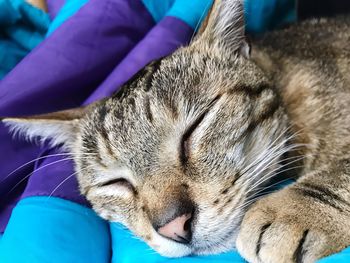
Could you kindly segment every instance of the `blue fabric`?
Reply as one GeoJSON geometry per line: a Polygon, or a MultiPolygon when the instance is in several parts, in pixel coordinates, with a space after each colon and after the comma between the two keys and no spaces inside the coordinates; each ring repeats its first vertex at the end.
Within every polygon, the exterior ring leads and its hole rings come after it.
{"type": "Polygon", "coordinates": [[[63,7],[60,10],[58,14],[52,22],[48,30],[47,35],[48,36],[52,34],[56,29],[70,17],[74,15],[78,10],[88,2],[88,0],[67,0],[63,7]]]}
{"type": "Polygon", "coordinates": [[[258,0],[245,0],[245,6],[246,28],[247,32],[258,34],[274,28],[277,28],[286,24],[294,22],[297,20],[297,11],[296,0],[266,0],[262,1],[258,0]]]}
{"type": "Polygon", "coordinates": [[[190,1],[186,0],[177,0],[172,6],[166,15],[169,16],[173,16],[182,20],[192,27],[194,29],[198,29],[199,26],[201,21],[205,18],[213,2],[213,0],[194,0],[190,1]]]}
{"type": "Polygon", "coordinates": [[[4,77],[10,70],[44,39],[46,31],[50,22],[48,14],[45,13],[22,0],[0,0],[0,79],[4,77]]]}
{"type": "MultiPolygon", "coordinates": [[[[113,254],[112,259],[112,263],[135,263],[139,262],[158,263],[197,263],[195,262],[208,263],[212,262],[221,263],[245,263],[246,261],[235,251],[218,255],[206,256],[187,257],[175,259],[164,258],[151,249],[147,244],[133,236],[131,232],[124,227],[118,224],[112,224],[110,226],[111,231],[112,247],[113,254]]],[[[341,252],[319,260],[318,263],[350,263],[350,247],[341,252]]]]}
{"type": "Polygon", "coordinates": [[[165,15],[174,3],[175,0],[164,0],[160,1],[148,0],[142,0],[143,3],[153,17],[154,21],[158,23],[165,15]]]}
{"type": "Polygon", "coordinates": [[[227,263],[244,263],[245,261],[241,258],[237,252],[226,253],[218,255],[206,256],[187,257],[172,259],[166,258],[159,255],[146,244],[132,235],[132,233],[119,224],[113,224],[113,222],[110,226],[111,231],[111,235],[113,247],[113,252],[112,263],[134,263],[138,262],[159,263],[194,263],[199,262],[204,263],[208,262],[227,263]]]}
{"type": "Polygon", "coordinates": [[[197,29],[200,23],[200,21],[204,19],[212,4],[214,0],[194,0],[190,1],[186,0],[165,0],[161,1],[147,0],[143,0],[144,4],[151,14],[155,21],[155,22],[159,22],[164,16],[172,16],[177,18],[183,21],[187,24],[194,29],[197,29]]]}
{"type": "MultiPolygon", "coordinates": [[[[251,33],[261,33],[274,28],[296,21],[297,17],[296,0],[266,0],[262,1],[256,0],[245,0],[244,4],[246,19],[246,30],[251,33]]],[[[159,22],[165,15],[177,17],[185,22],[193,28],[198,29],[198,21],[201,21],[206,15],[213,1],[214,0],[196,0],[192,1],[182,0],[165,0],[161,1],[147,0],[143,0],[144,4],[149,11],[156,22],[159,22]]]]}
{"type": "Polygon", "coordinates": [[[340,253],[335,254],[325,258],[318,261],[318,263],[349,263],[350,261],[350,247],[344,250],[340,253]]]}
{"type": "Polygon", "coordinates": [[[11,218],[0,242],[0,263],[41,263],[45,262],[56,263],[105,263],[110,262],[110,240],[108,224],[99,217],[90,209],[69,201],[53,197],[30,197],[20,201],[13,211],[11,218]]]}

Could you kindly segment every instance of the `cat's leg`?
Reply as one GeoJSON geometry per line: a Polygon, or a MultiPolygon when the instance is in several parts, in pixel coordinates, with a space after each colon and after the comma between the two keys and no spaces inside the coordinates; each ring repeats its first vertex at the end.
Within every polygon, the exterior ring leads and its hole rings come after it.
{"type": "Polygon", "coordinates": [[[237,247],[242,256],[252,263],[278,263],[301,262],[305,263],[314,262],[318,259],[341,250],[350,245],[350,159],[338,162],[328,169],[307,174],[301,178],[294,184],[260,200],[248,210],[243,220],[237,242],[237,247]]]}

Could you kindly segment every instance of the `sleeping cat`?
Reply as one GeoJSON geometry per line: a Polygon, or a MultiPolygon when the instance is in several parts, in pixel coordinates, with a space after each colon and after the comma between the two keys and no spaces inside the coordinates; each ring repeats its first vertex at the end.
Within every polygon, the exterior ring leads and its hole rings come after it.
{"type": "Polygon", "coordinates": [[[179,257],[191,254],[208,254],[237,249],[247,261],[267,263],[300,262],[313,262],[322,257],[341,250],[350,244],[350,17],[305,22],[286,29],[267,34],[262,40],[254,42],[251,52],[244,36],[244,22],[241,2],[233,0],[217,0],[197,37],[188,47],[181,48],[168,57],[153,62],[142,70],[117,93],[111,97],[82,108],[25,118],[7,118],[3,120],[7,125],[32,137],[51,139],[52,145],[63,145],[74,157],[81,191],[91,203],[96,212],[106,220],[123,223],[158,252],[168,257],[179,257]],[[298,180],[292,185],[264,197],[259,197],[271,180],[287,170],[298,180]]]}

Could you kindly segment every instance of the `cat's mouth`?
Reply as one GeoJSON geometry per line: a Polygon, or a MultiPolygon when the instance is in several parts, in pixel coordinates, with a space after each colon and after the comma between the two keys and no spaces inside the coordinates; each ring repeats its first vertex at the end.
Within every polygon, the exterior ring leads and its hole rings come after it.
{"type": "Polygon", "coordinates": [[[236,241],[246,209],[240,207],[247,202],[247,196],[236,194],[241,197],[236,200],[231,207],[226,207],[228,208],[218,215],[216,210],[210,211],[206,209],[198,209],[195,218],[192,223],[192,230],[193,230],[191,242],[185,245],[191,250],[190,255],[205,255],[216,254],[231,251],[236,249],[236,241]]]}
{"type": "Polygon", "coordinates": [[[158,234],[154,241],[159,245],[151,245],[154,249],[164,256],[169,257],[182,257],[192,255],[203,255],[216,254],[229,251],[235,249],[235,244],[239,229],[241,219],[235,218],[237,219],[232,221],[229,225],[222,224],[223,228],[221,232],[206,230],[206,234],[201,233],[201,227],[194,228],[194,232],[192,233],[192,237],[190,241],[187,239],[168,238],[158,234]]]}
{"type": "Polygon", "coordinates": [[[207,240],[194,241],[194,240],[187,244],[176,242],[170,239],[169,242],[163,242],[158,246],[152,246],[162,255],[168,257],[181,257],[193,255],[205,255],[216,254],[233,250],[235,249],[235,245],[236,237],[238,233],[238,228],[233,228],[235,229],[230,230],[228,234],[220,238],[216,238],[215,241],[207,239],[207,240]]]}

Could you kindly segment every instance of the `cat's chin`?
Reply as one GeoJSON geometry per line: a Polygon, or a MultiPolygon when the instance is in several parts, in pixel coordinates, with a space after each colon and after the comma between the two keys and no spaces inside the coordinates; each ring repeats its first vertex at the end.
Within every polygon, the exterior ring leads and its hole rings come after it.
{"type": "Polygon", "coordinates": [[[172,258],[179,258],[191,255],[193,255],[191,248],[187,246],[179,244],[175,244],[168,246],[164,246],[164,244],[161,245],[163,246],[155,246],[151,245],[159,254],[165,257],[172,258]]]}
{"type": "Polygon", "coordinates": [[[152,240],[153,241],[147,242],[150,247],[151,247],[162,256],[170,258],[176,258],[188,256],[192,254],[192,250],[190,246],[173,241],[156,234],[152,240]]]}
{"type": "Polygon", "coordinates": [[[220,244],[216,243],[211,244],[207,242],[205,246],[200,245],[196,246],[195,244],[189,245],[185,245],[175,242],[168,240],[160,240],[159,239],[160,243],[149,243],[149,245],[161,255],[165,257],[172,258],[178,258],[193,255],[210,255],[223,253],[231,251],[236,250],[235,241],[236,243],[237,234],[235,234],[228,240],[224,241],[220,244]]]}

